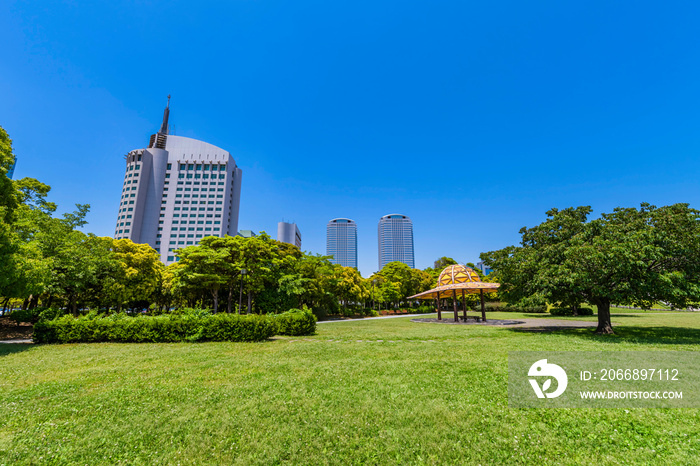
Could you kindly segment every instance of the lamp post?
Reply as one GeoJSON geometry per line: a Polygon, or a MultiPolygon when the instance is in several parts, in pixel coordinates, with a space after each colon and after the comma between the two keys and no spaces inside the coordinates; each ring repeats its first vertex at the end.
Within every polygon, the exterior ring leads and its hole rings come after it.
{"type": "Polygon", "coordinates": [[[239,303],[238,310],[238,314],[241,314],[242,302],[242,294],[243,276],[247,273],[247,269],[241,269],[240,273],[241,275],[240,286],[239,303]]]}

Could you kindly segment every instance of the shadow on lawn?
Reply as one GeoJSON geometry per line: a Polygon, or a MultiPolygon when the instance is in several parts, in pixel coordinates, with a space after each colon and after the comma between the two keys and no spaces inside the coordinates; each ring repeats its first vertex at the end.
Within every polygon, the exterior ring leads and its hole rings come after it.
{"type": "Polygon", "coordinates": [[[28,350],[35,345],[31,344],[23,343],[2,343],[0,346],[0,357],[1,357],[28,350]]]}
{"type": "MultiPolygon", "coordinates": [[[[553,319],[570,320],[574,320],[586,317],[595,319],[596,315],[582,316],[558,316],[552,315],[548,313],[529,313],[527,314],[523,314],[524,317],[529,318],[553,319]]],[[[618,317],[633,318],[638,318],[645,317],[643,314],[637,313],[630,314],[612,313],[612,318],[618,317]]]]}
{"type": "Polygon", "coordinates": [[[700,329],[693,328],[667,327],[658,326],[654,327],[613,326],[615,334],[611,335],[599,335],[594,333],[595,328],[567,328],[563,327],[557,328],[520,328],[508,329],[508,331],[523,333],[544,332],[550,333],[565,334],[598,342],[611,344],[624,343],[683,345],[700,345],[700,329]]]}

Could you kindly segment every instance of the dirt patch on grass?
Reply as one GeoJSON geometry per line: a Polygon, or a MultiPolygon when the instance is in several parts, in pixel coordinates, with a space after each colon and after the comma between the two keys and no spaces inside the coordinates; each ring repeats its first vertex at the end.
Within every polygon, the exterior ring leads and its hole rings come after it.
{"type": "Polygon", "coordinates": [[[0,340],[21,339],[31,339],[33,332],[33,326],[28,323],[23,323],[19,326],[7,317],[0,317],[0,340]]]}

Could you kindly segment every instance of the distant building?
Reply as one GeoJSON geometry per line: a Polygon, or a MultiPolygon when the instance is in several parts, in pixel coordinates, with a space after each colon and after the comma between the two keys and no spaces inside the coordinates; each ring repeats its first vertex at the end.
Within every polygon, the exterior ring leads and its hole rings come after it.
{"type": "Polygon", "coordinates": [[[11,179],[13,178],[14,171],[16,164],[17,160],[16,156],[7,174],[7,177],[11,179]]]}
{"type": "Polygon", "coordinates": [[[485,275],[489,275],[493,270],[492,268],[488,266],[482,261],[483,262],[479,262],[476,264],[478,269],[485,275]]]}
{"type": "Polygon", "coordinates": [[[257,235],[254,231],[250,230],[242,230],[238,232],[239,237],[240,236],[246,238],[256,237],[257,235]]]}
{"type": "Polygon", "coordinates": [[[114,237],[118,239],[127,238],[136,243],[148,244],[158,252],[163,263],[170,264],[176,260],[175,250],[199,243],[201,237],[233,235],[237,233],[242,173],[230,153],[211,144],[193,139],[168,134],[169,105],[165,110],[160,130],[151,136],[148,148],[133,150],[126,155],[126,169],[114,237]]]}
{"type": "Polygon", "coordinates": [[[358,268],[357,255],[357,225],[353,220],[344,218],[337,218],[328,222],[327,227],[327,240],[326,255],[332,256],[331,262],[337,264],[344,266],[358,268]]]}
{"type": "Polygon", "coordinates": [[[279,222],[278,225],[277,240],[284,243],[293,244],[300,248],[301,248],[301,235],[296,223],[279,222]]]}
{"type": "Polygon", "coordinates": [[[414,253],[413,226],[410,218],[401,214],[392,214],[381,217],[378,226],[378,243],[379,271],[388,263],[395,261],[401,262],[412,268],[415,268],[414,253]]]}

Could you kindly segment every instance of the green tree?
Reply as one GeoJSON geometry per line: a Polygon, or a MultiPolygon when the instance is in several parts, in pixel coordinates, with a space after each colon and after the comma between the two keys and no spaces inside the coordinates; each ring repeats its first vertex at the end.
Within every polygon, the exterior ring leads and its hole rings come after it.
{"type": "Polygon", "coordinates": [[[229,272],[231,265],[228,261],[228,251],[224,248],[212,248],[209,241],[205,241],[202,245],[187,247],[178,251],[180,267],[175,270],[175,275],[178,282],[183,285],[201,288],[207,290],[213,298],[213,313],[218,312],[219,290],[227,284],[229,272]]]}
{"type": "Polygon", "coordinates": [[[500,294],[509,302],[532,300],[546,300],[550,302],[573,303],[589,302],[598,306],[598,333],[613,334],[610,316],[610,303],[649,306],[659,299],[681,308],[700,299],[700,212],[685,204],[657,207],[645,203],[639,208],[616,208],[611,214],[602,214],[601,218],[589,221],[590,207],[569,208],[562,210],[553,209],[547,212],[547,220],[538,226],[521,229],[522,244],[482,254],[481,258],[497,272],[501,285],[500,294]]]}
{"type": "Polygon", "coordinates": [[[115,274],[111,276],[105,293],[108,301],[120,310],[125,306],[132,308],[138,304],[148,305],[161,284],[163,267],[157,252],[147,244],[137,244],[128,239],[118,239],[104,238],[111,250],[116,261],[115,274]]]}

